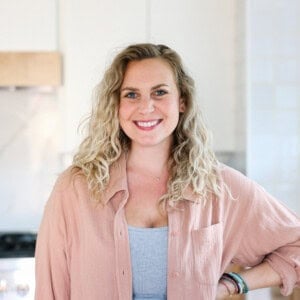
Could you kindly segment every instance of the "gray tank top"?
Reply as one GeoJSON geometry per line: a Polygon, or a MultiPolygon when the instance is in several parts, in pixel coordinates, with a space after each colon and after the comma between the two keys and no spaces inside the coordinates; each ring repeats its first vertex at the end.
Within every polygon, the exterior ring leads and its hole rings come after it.
{"type": "Polygon", "coordinates": [[[167,263],[168,241],[168,227],[148,228],[142,228],[130,226],[128,224],[128,229],[130,246],[132,270],[133,286],[133,300],[167,300],[167,263]]]}

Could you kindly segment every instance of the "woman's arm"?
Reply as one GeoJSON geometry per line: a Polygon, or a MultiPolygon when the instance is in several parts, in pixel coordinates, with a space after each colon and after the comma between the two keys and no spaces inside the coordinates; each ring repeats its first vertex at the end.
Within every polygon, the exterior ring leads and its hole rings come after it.
{"type": "MultiPolygon", "coordinates": [[[[252,290],[269,287],[274,286],[279,286],[283,283],[278,273],[274,271],[268,262],[264,262],[254,267],[247,269],[239,273],[246,283],[249,289],[249,291],[252,290]]],[[[235,293],[235,287],[230,281],[226,281],[226,282],[218,284],[218,294],[217,292],[218,298],[216,299],[221,299],[225,297],[235,293]]]]}
{"type": "Polygon", "coordinates": [[[248,269],[240,273],[240,274],[247,284],[249,290],[253,290],[263,288],[274,286],[279,286],[283,283],[278,273],[272,269],[268,262],[264,262],[253,268],[248,269]]]}
{"type": "MultiPolygon", "coordinates": [[[[280,287],[282,294],[286,296],[292,293],[294,287],[300,285],[300,219],[292,212],[279,202],[256,183],[240,174],[228,170],[228,177],[227,181],[235,199],[232,205],[233,209],[229,207],[226,216],[227,227],[224,230],[224,240],[237,245],[237,249],[232,251],[232,258],[230,262],[242,266],[247,270],[241,274],[249,285],[250,290],[276,285],[280,287]]],[[[226,286],[224,286],[220,290],[226,290],[226,286]]]]}
{"type": "Polygon", "coordinates": [[[44,214],[38,234],[35,255],[35,270],[36,278],[35,299],[38,300],[70,299],[69,282],[69,273],[67,263],[65,229],[65,224],[63,215],[62,200],[63,196],[57,183],[49,199],[45,208],[44,214]]]}

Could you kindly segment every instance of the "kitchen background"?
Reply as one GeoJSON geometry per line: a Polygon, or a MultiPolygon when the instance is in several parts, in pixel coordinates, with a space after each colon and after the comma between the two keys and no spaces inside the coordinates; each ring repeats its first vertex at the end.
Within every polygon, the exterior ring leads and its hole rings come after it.
{"type": "MultiPolygon", "coordinates": [[[[141,42],[164,43],[176,49],[183,58],[189,71],[196,80],[198,94],[209,126],[214,134],[214,148],[221,160],[237,168],[261,184],[294,211],[300,214],[300,2],[296,0],[163,0],[88,0],[82,1],[54,0],[0,0],[0,51],[11,52],[59,52],[62,59],[61,67],[62,77],[61,85],[45,83],[41,85],[31,84],[21,86],[13,83],[7,85],[0,75],[0,189],[1,193],[0,208],[0,232],[37,232],[44,206],[58,173],[70,163],[72,155],[82,138],[82,133],[76,129],[88,112],[93,88],[100,79],[106,66],[118,50],[130,43],[141,42]]],[[[272,299],[269,289],[250,293],[246,299],[272,299]]],[[[0,58],[0,70],[4,66],[0,58]]]]}

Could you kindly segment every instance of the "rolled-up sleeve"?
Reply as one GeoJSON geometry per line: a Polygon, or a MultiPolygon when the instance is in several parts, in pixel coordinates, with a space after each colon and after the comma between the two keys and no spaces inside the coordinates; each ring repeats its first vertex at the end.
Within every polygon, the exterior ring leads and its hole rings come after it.
{"type": "Polygon", "coordinates": [[[289,295],[292,291],[295,286],[299,286],[300,284],[299,280],[300,276],[300,269],[299,264],[300,266],[299,254],[298,256],[293,253],[298,246],[298,253],[300,246],[300,242],[296,242],[284,246],[276,250],[272,253],[268,255],[265,259],[271,266],[280,276],[282,280],[281,291],[282,295],[289,295]]]}
{"type": "Polygon", "coordinates": [[[248,179],[242,175],[237,175],[240,177],[235,182],[235,194],[237,203],[239,216],[243,221],[242,225],[237,229],[237,239],[238,245],[237,250],[232,261],[246,267],[252,267],[264,261],[268,262],[275,272],[279,274],[282,280],[281,291],[282,295],[288,295],[292,292],[294,287],[300,285],[300,219],[291,211],[276,199],[268,193],[258,184],[248,179]]]}
{"type": "Polygon", "coordinates": [[[268,262],[273,269],[279,274],[282,280],[281,291],[282,295],[288,295],[292,292],[294,287],[300,285],[300,221],[294,214],[279,203],[273,201],[273,211],[269,212],[274,215],[269,226],[275,228],[276,232],[272,235],[271,240],[272,241],[271,245],[276,248],[271,253],[266,256],[264,260],[268,262]]]}

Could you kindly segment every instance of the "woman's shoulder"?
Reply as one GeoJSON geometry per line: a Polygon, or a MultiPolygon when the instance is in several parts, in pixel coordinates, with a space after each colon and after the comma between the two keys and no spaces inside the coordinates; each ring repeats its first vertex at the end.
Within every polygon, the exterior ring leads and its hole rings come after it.
{"type": "Polygon", "coordinates": [[[75,166],[71,166],[61,172],[58,176],[55,183],[54,188],[57,191],[63,192],[72,189],[76,188],[77,189],[85,188],[87,187],[87,183],[86,178],[81,168],[75,166]]]}
{"type": "Polygon", "coordinates": [[[227,165],[223,163],[218,163],[218,169],[220,176],[224,182],[225,181],[227,183],[233,182],[231,183],[237,182],[235,183],[242,181],[250,181],[250,179],[241,171],[227,165]]]}
{"type": "Polygon", "coordinates": [[[218,170],[220,179],[222,183],[223,184],[229,189],[232,194],[234,198],[239,196],[242,194],[248,194],[253,187],[255,185],[253,181],[240,171],[222,163],[219,163],[219,167],[218,170]]]}
{"type": "Polygon", "coordinates": [[[70,166],[59,174],[49,197],[47,203],[48,210],[56,214],[61,214],[62,210],[66,214],[73,214],[80,207],[79,203],[84,202],[91,197],[89,195],[88,187],[85,176],[82,170],[78,168],[70,166]]]}

